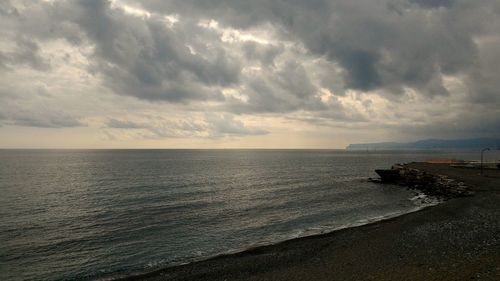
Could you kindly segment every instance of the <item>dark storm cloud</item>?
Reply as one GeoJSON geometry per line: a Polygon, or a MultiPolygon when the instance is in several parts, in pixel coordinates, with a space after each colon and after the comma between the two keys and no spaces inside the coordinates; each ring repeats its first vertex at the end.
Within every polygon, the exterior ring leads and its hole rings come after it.
{"type": "MultiPolygon", "coordinates": [[[[67,32],[77,26],[96,46],[94,66],[96,71],[105,76],[107,84],[119,94],[125,94],[147,99],[172,101],[222,99],[219,88],[240,83],[240,73],[243,63],[221,47],[220,39],[196,24],[199,19],[215,19],[233,27],[246,28],[271,23],[283,31],[284,36],[297,38],[312,52],[318,55],[324,55],[333,62],[339,63],[344,70],[345,87],[363,91],[385,89],[387,93],[398,94],[406,87],[414,88],[425,95],[448,95],[440,75],[456,75],[467,71],[477,62],[478,48],[473,39],[482,32],[488,24],[495,24],[494,17],[498,16],[499,4],[495,1],[479,1],[474,5],[461,1],[442,0],[438,1],[414,0],[407,2],[402,0],[372,1],[323,0],[307,1],[224,1],[220,0],[202,1],[143,1],[143,6],[151,11],[162,11],[169,14],[180,14],[181,22],[169,29],[157,16],[142,18],[129,15],[118,9],[111,9],[110,2],[99,0],[44,4],[50,15],[59,17],[61,27],[52,26],[50,31],[33,30],[40,36],[59,33],[72,40],[67,32]],[[200,53],[192,53],[188,45],[201,46],[200,53]],[[442,7],[441,11],[428,10],[435,7],[442,7]],[[489,6],[493,9],[482,9],[489,6]]],[[[279,47],[264,49],[253,43],[245,43],[241,49],[247,58],[260,60],[266,65],[272,65],[276,55],[281,52],[279,47]]],[[[20,55],[19,60],[29,61],[39,65],[32,54],[35,45],[26,45],[27,51],[20,55]]],[[[3,13],[13,14],[16,9],[4,4],[3,13]]],[[[40,15],[43,21],[49,16],[40,15]]],[[[25,22],[24,27],[34,27],[25,22]]]]}
{"type": "MultiPolygon", "coordinates": [[[[91,64],[91,71],[103,76],[105,84],[118,94],[129,95],[148,100],[163,100],[173,102],[180,102],[192,100],[200,100],[221,99],[220,87],[229,86],[238,83],[241,66],[239,61],[217,44],[218,38],[206,30],[198,26],[196,22],[183,22],[182,27],[168,28],[166,20],[159,15],[148,18],[132,16],[119,9],[113,9],[110,2],[102,0],[93,0],[89,1],[57,1],[53,3],[30,3],[22,14],[10,14],[8,23],[15,26],[20,34],[31,35],[41,41],[62,38],[73,44],[79,45],[87,42],[94,46],[94,52],[91,64]],[[189,45],[197,46],[202,53],[194,53],[190,50],[189,45]]],[[[34,41],[20,40],[20,50],[10,60],[7,54],[1,52],[0,61],[3,65],[12,61],[28,63],[40,69],[43,65],[36,55],[37,45],[34,41]]],[[[2,11],[17,10],[13,7],[3,7],[2,11]]]]}
{"type": "MultiPolygon", "coordinates": [[[[447,128],[449,135],[451,129],[459,134],[486,132],[481,124],[483,119],[493,120],[491,124],[499,123],[500,115],[496,108],[500,107],[499,87],[500,79],[495,78],[500,71],[500,47],[500,2],[493,0],[470,1],[450,0],[429,1],[425,0],[350,1],[346,0],[327,1],[206,1],[202,4],[187,0],[181,4],[176,1],[145,1],[142,6],[152,9],[176,10],[184,16],[215,18],[222,23],[237,28],[252,28],[270,23],[282,31],[285,38],[297,38],[311,54],[325,57],[342,68],[343,88],[363,91],[376,91],[394,101],[406,103],[405,89],[413,89],[414,93],[428,97],[429,108],[434,108],[432,97],[450,97],[451,101],[458,92],[450,92],[445,85],[445,77],[458,77],[465,84],[460,93],[466,95],[462,103],[483,104],[482,111],[488,113],[488,117],[481,116],[479,112],[469,113],[469,118],[465,123],[459,113],[453,120],[446,120],[454,125],[447,128]]],[[[248,80],[249,102],[245,109],[256,112],[285,112],[283,105],[292,110],[302,109],[311,110],[311,96],[293,95],[289,96],[281,95],[280,91],[291,92],[283,83],[272,82],[279,79],[277,75],[258,77],[248,80]],[[294,102],[294,97],[302,98],[300,103],[294,102]]],[[[425,135],[426,127],[428,133],[437,133],[446,126],[443,120],[441,125],[432,121],[421,128],[420,134],[425,135]]],[[[332,108],[333,119],[339,120],[337,116],[346,116],[332,108]]],[[[334,94],[344,94],[342,90],[333,90],[334,94]]],[[[318,115],[311,120],[323,120],[318,115]]],[[[328,79],[323,79],[323,85],[327,84],[328,79]]],[[[493,129],[498,126],[485,126],[493,129]]]]}
{"type": "Polygon", "coordinates": [[[96,45],[96,70],[105,75],[107,84],[116,92],[153,100],[164,100],[175,102],[186,100],[207,99],[220,99],[221,97],[217,87],[231,85],[238,82],[240,67],[237,60],[225,53],[224,49],[220,48],[213,50],[208,49],[201,55],[192,53],[189,48],[189,44],[197,45],[196,38],[190,38],[188,34],[195,34],[202,35],[201,28],[193,24],[188,24],[181,30],[166,27],[166,23],[155,17],[149,19],[133,17],[117,9],[111,9],[110,2],[96,0],[92,1],[79,1],[78,5],[82,15],[74,19],[83,29],[85,33],[96,45]]]}
{"type": "Polygon", "coordinates": [[[358,1],[339,0],[334,1],[227,1],[212,0],[201,3],[194,1],[144,1],[143,6],[153,10],[176,11],[187,16],[214,18],[232,26],[246,28],[270,22],[284,29],[289,36],[299,38],[311,52],[321,55],[325,55],[332,61],[340,63],[345,72],[346,87],[362,91],[384,89],[390,94],[400,94],[405,87],[413,88],[424,94],[431,95],[444,95],[448,94],[442,83],[441,75],[456,75],[472,67],[477,60],[478,50],[473,38],[486,26],[495,24],[495,19],[498,15],[498,1],[482,1],[476,2],[444,0],[435,1],[419,0],[405,1],[401,0],[375,1],[370,0],[358,1]],[[442,10],[428,10],[440,6],[442,10]]]}
{"type": "Polygon", "coordinates": [[[263,44],[251,41],[232,44],[230,51],[216,31],[199,25],[200,17],[182,17],[179,22],[168,28],[164,18],[156,14],[150,17],[139,17],[128,14],[120,8],[112,8],[111,2],[100,0],[91,1],[68,1],[39,4],[43,8],[31,7],[38,19],[29,19],[23,14],[16,16],[25,20],[21,27],[24,33],[32,33],[40,40],[62,38],[73,44],[81,44],[88,40],[94,47],[93,57],[90,65],[91,72],[103,76],[103,82],[117,94],[128,95],[143,99],[185,103],[198,100],[213,100],[222,102],[226,99],[221,92],[221,88],[245,86],[245,94],[249,96],[249,105],[235,105],[234,111],[230,106],[224,108],[229,111],[262,112],[287,112],[300,109],[311,109],[323,107],[316,97],[317,87],[312,85],[300,62],[290,58],[281,69],[276,69],[275,59],[285,51],[282,43],[270,44],[263,44]],[[263,69],[259,73],[242,77],[241,72],[245,64],[255,61],[259,62],[263,69]],[[39,21],[43,25],[47,26],[47,30],[42,30],[30,21],[39,21]],[[47,19],[51,16],[59,22],[56,26],[47,19]]]}
{"type": "Polygon", "coordinates": [[[387,94],[400,94],[405,87],[417,89],[420,93],[428,95],[442,95],[447,93],[441,82],[441,73],[452,75],[473,65],[476,50],[471,37],[465,34],[460,30],[455,30],[444,20],[439,16],[435,16],[424,10],[408,6],[399,13],[392,10],[382,1],[338,1],[332,7],[333,12],[323,24],[313,18],[309,27],[311,31],[301,29],[296,31],[311,51],[320,54],[324,54],[332,61],[338,62],[345,71],[345,80],[347,88],[364,91],[384,89],[387,94]]]}
{"type": "Polygon", "coordinates": [[[498,117],[500,114],[500,110],[493,110],[489,108],[485,108],[485,110],[478,109],[479,113],[475,110],[468,112],[464,111],[459,118],[445,122],[436,122],[430,126],[427,124],[423,125],[405,124],[406,125],[401,124],[388,126],[389,129],[408,135],[415,136],[431,136],[439,138],[460,138],[465,136],[484,137],[500,137],[500,123],[498,117]]]}
{"type": "Polygon", "coordinates": [[[322,103],[319,97],[315,96],[318,90],[317,86],[312,83],[308,74],[302,65],[293,60],[290,60],[285,62],[281,68],[277,69],[272,68],[262,71],[262,75],[250,76],[244,83],[247,89],[242,92],[248,96],[247,102],[242,102],[231,100],[227,101],[228,111],[232,111],[238,113],[280,113],[284,113],[299,110],[310,110],[314,111],[327,109],[326,105],[322,103]]]}
{"type": "Polygon", "coordinates": [[[481,51],[476,66],[467,73],[467,82],[470,86],[470,90],[477,94],[469,96],[469,101],[475,103],[489,104],[494,109],[498,110],[500,107],[499,103],[500,99],[500,79],[497,78],[500,71],[500,36],[482,44],[481,51]],[[497,105],[496,109],[492,106],[497,105]]]}
{"type": "MultiPolygon", "coordinates": [[[[0,50],[0,67],[7,68],[22,64],[41,71],[50,68],[50,61],[41,56],[40,47],[47,41],[61,38],[74,46],[93,46],[89,62],[89,71],[102,79],[102,83],[115,93],[152,101],[189,104],[198,101],[218,102],[216,109],[238,114],[284,113],[305,111],[315,113],[311,120],[365,121],[366,117],[338,101],[328,103],[318,96],[324,87],[336,96],[344,96],[349,90],[380,95],[396,103],[409,103],[408,90],[427,101],[431,109],[435,100],[442,98],[465,104],[480,104],[491,120],[500,119],[498,111],[500,80],[496,77],[500,70],[500,2],[496,0],[467,1],[463,0],[315,0],[309,1],[233,0],[179,1],[173,0],[123,1],[111,2],[102,0],[34,2],[3,1],[0,5],[0,22],[4,28],[2,34],[9,35],[15,49],[0,50]],[[223,41],[222,34],[225,28],[243,32],[258,29],[268,33],[267,44],[253,40],[234,42],[223,41]],[[141,5],[150,15],[133,15],[119,4],[127,3],[134,7],[141,5]],[[459,92],[450,91],[447,82],[459,79],[463,85],[459,92]],[[220,24],[214,28],[203,26],[199,22],[214,20],[220,24]],[[226,95],[225,89],[232,89],[242,96],[226,95]],[[178,16],[178,22],[171,22],[166,16],[178,16]]],[[[235,120],[232,125],[211,127],[214,132],[238,132],[239,124],[235,120]]],[[[481,122],[481,117],[475,115],[471,124],[463,127],[472,132],[473,122],[481,122]]],[[[109,127],[133,125],[110,122],[109,127]]]]}

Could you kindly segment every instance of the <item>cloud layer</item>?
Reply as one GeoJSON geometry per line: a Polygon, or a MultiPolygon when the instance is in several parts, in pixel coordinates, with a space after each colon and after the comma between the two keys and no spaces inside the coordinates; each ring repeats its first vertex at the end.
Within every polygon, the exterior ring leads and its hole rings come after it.
{"type": "Polygon", "coordinates": [[[4,28],[0,32],[0,123],[3,127],[24,126],[53,128],[90,126],[104,133],[119,130],[141,130],[142,137],[163,138],[212,138],[273,135],[273,129],[306,130],[383,130],[387,138],[464,137],[469,135],[498,136],[500,127],[500,81],[497,77],[500,67],[500,2],[493,0],[466,1],[462,0],[399,0],[229,1],[221,0],[193,1],[66,0],[60,1],[7,1],[0,3],[0,22],[4,28]],[[145,115],[156,118],[155,122],[145,123],[145,115]]]}

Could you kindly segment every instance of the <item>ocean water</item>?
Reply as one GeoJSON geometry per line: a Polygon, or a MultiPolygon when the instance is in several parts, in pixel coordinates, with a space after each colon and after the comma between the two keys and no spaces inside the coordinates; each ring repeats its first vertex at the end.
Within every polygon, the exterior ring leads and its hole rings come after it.
{"type": "Polygon", "coordinates": [[[372,184],[365,179],[374,175],[374,168],[387,168],[394,163],[416,161],[437,157],[477,158],[477,152],[365,152],[325,150],[0,150],[0,280],[83,280],[106,279],[153,270],[159,267],[174,265],[207,258],[218,254],[236,252],[259,245],[270,244],[297,237],[328,232],[341,228],[359,225],[417,210],[425,205],[414,192],[398,187],[372,184]]]}

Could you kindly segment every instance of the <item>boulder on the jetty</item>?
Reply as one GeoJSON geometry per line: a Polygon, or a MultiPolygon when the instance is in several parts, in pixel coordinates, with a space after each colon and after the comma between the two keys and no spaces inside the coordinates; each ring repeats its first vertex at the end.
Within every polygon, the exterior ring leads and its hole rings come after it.
{"type": "Polygon", "coordinates": [[[396,164],[389,169],[383,170],[376,170],[377,173],[381,178],[379,182],[386,183],[398,184],[402,186],[406,186],[412,189],[418,189],[424,192],[425,194],[447,198],[469,196],[473,195],[473,193],[468,186],[463,183],[447,177],[443,175],[433,175],[417,169],[410,168],[405,165],[396,164]]]}

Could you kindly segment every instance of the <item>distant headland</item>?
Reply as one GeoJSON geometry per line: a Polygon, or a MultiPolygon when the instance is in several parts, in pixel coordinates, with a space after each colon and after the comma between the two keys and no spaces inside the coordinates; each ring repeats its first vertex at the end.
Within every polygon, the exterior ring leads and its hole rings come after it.
{"type": "Polygon", "coordinates": [[[352,150],[401,150],[406,149],[415,150],[438,149],[477,149],[488,148],[495,149],[500,148],[500,138],[474,138],[470,139],[454,139],[450,140],[438,139],[431,139],[421,140],[414,142],[405,143],[391,142],[369,143],[349,144],[345,149],[352,150]]]}

